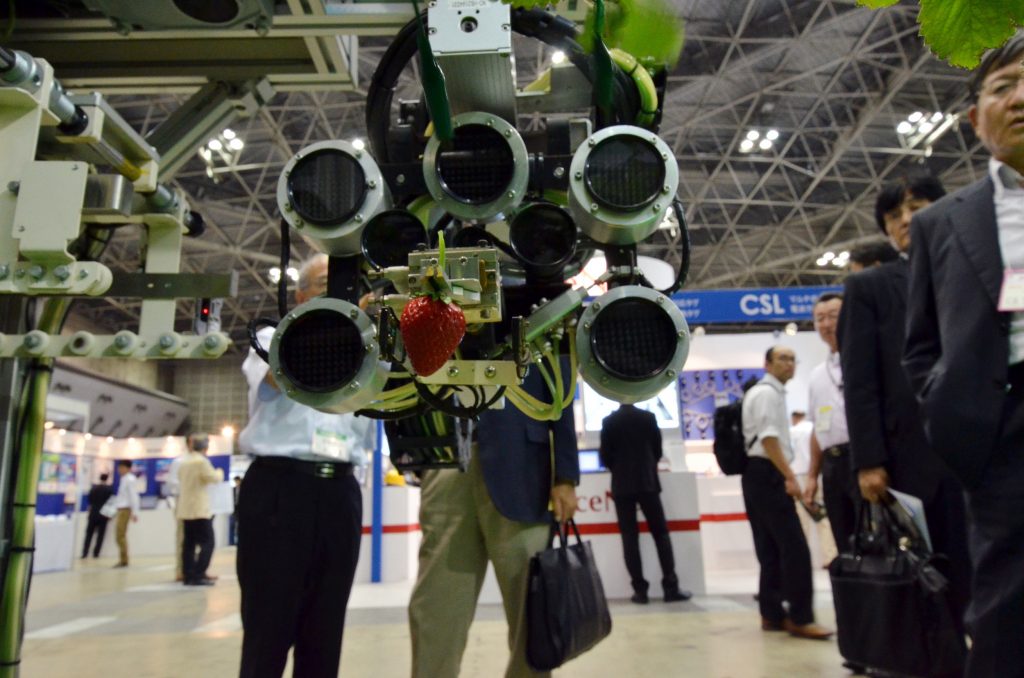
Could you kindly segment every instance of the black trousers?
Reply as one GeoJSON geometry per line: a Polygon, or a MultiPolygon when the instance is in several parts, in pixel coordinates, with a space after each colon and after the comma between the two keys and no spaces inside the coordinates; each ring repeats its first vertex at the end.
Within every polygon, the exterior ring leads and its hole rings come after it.
{"type": "Polygon", "coordinates": [[[855,471],[853,470],[848,448],[837,456],[823,451],[822,477],[824,501],[831,529],[837,548],[841,553],[851,550],[851,539],[856,529],[856,514],[860,493],[855,471]]]}
{"type": "Polygon", "coordinates": [[[210,563],[214,547],[214,534],[211,518],[197,519],[183,520],[182,574],[186,583],[194,582],[204,578],[210,563]]]}
{"type": "Polygon", "coordinates": [[[969,678],[1016,678],[1024,676],[1024,388],[1015,384],[1007,398],[1002,418],[1001,433],[994,455],[979,484],[967,494],[970,553],[974,568],[972,595],[967,615],[967,625],[973,640],[966,673],[969,678]]]}
{"type": "Polygon", "coordinates": [[[299,678],[335,678],[338,673],[345,613],[358,559],[361,536],[362,504],[360,487],[351,475],[321,478],[266,463],[258,458],[247,471],[239,496],[237,570],[241,593],[241,616],[244,630],[240,676],[246,678],[282,676],[290,647],[294,647],[294,677],[299,678]]]}
{"type": "Polygon", "coordinates": [[[614,496],[618,524],[622,538],[625,563],[630,576],[633,589],[638,593],[646,593],[649,585],[643,574],[639,543],[639,537],[636,511],[638,505],[642,510],[656,546],[662,573],[662,586],[664,593],[678,590],[678,584],[671,541],[663,508],[659,494],[655,492],[647,492],[634,495],[614,496]]]}
{"type": "Polygon", "coordinates": [[[781,624],[786,616],[783,601],[789,604],[788,616],[794,624],[803,625],[813,622],[813,589],[810,554],[796,511],[795,502],[786,494],[784,478],[768,459],[751,456],[742,477],[742,490],[748,518],[751,526],[756,554],[761,568],[759,582],[759,606],[762,617],[772,623],[781,624]]]}
{"type": "MultiPolygon", "coordinates": [[[[942,479],[934,496],[923,506],[934,553],[945,555],[945,561],[939,561],[938,566],[949,582],[950,601],[954,618],[961,632],[965,632],[965,618],[971,595],[970,591],[972,571],[968,546],[968,529],[963,487],[952,475],[942,479]]],[[[1024,607],[1020,612],[1024,616],[1024,607]]]]}
{"type": "Polygon", "coordinates": [[[101,515],[94,516],[90,511],[88,518],[86,533],[82,553],[82,558],[85,558],[88,554],[94,534],[96,538],[95,546],[93,552],[93,557],[97,557],[101,551],[108,520],[109,519],[101,515]]]}

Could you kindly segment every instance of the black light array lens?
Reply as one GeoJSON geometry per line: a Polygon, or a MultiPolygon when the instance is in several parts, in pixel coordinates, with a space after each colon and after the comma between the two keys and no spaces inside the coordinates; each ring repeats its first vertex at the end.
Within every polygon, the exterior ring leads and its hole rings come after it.
{"type": "Polygon", "coordinates": [[[589,192],[598,203],[606,207],[622,210],[632,210],[645,207],[656,198],[663,188],[666,176],[665,162],[654,145],[638,137],[627,135],[611,136],[598,143],[588,156],[584,170],[584,178],[589,192]]]}
{"type": "Polygon", "coordinates": [[[611,376],[630,381],[639,381],[655,377],[668,367],[675,353],[678,339],[676,328],[669,315],[657,304],[646,299],[628,297],[613,302],[599,312],[593,322],[590,341],[594,357],[611,376]]]}
{"type": "Polygon", "coordinates": [[[455,129],[453,139],[442,143],[437,155],[436,170],[443,189],[454,199],[469,205],[483,205],[498,199],[505,192],[513,178],[515,168],[513,154],[508,142],[497,130],[482,124],[468,124],[455,129]]]}
{"type": "Polygon", "coordinates": [[[324,226],[339,225],[349,220],[358,211],[366,196],[366,180],[364,171],[356,158],[338,149],[325,149],[310,153],[296,162],[288,178],[288,189],[290,202],[298,215],[311,224],[324,226]]]}
{"type": "Polygon", "coordinates": [[[361,334],[355,323],[345,315],[332,310],[317,310],[302,315],[288,327],[282,338],[278,353],[281,366],[290,381],[298,387],[311,392],[329,392],[342,387],[355,377],[365,356],[361,334]]]}

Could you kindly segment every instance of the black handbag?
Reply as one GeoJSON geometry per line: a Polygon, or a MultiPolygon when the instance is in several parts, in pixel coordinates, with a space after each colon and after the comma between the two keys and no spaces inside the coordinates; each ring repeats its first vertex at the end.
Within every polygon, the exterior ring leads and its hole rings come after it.
{"type": "Polygon", "coordinates": [[[552,528],[552,540],[557,532],[561,545],[537,553],[530,559],[527,598],[527,661],[533,669],[539,671],[552,670],[587,651],[608,635],[611,630],[611,619],[602,583],[593,555],[590,543],[582,541],[574,521],[570,520],[564,531],[556,526],[552,528]],[[570,526],[576,537],[576,544],[568,543],[567,534],[570,526]]]}
{"type": "Polygon", "coordinates": [[[911,522],[901,515],[901,507],[882,504],[872,506],[864,501],[858,514],[857,529],[852,551],[840,554],[829,566],[837,620],[839,652],[847,661],[868,667],[914,676],[948,675],[962,671],[966,657],[966,645],[963,633],[954,621],[947,580],[935,566],[940,557],[931,554],[911,522]]]}

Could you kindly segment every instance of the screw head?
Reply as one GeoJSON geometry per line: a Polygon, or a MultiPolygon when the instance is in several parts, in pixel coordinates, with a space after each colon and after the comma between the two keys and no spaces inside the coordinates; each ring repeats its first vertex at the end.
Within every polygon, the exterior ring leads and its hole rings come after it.
{"type": "Polygon", "coordinates": [[[9,273],[9,266],[5,264],[0,264],[0,280],[8,278],[9,273]]]}
{"type": "Polygon", "coordinates": [[[165,334],[160,337],[159,342],[159,346],[163,349],[167,349],[171,348],[174,344],[174,338],[167,334],[165,334]]]}
{"type": "Polygon", "coordinates": [[[349,317],[352,319],[357,319],[359,316],[359,311],[354,308],[349,311],[349,317]]]}
{"type": "Polygon", "coordinates": [[[457,366],[452,366],[448,368],[447,373],[449,377],[455,377],[459,374],[459,370],[457,366]]]}
{"type": "Polygon", "coordinates": [[[375,189],[377,186],[377,182],[374,180],[370,180],[367,185],[369,189],[375,189]]]}
{"type": "Polygon", "coordinates": [[[363,215],[360,213],[355,215],[354,220],[357,223],[362,223],[363,219],[364,219],[363,215]]]}
{"type": "Polygon", "coordinates": [[[26,348],[33,349],[37,348],[42,342],[42,339],[38,335],[34,334],[29,334],[24,337],[23,344],[26,348]]]}
{"type": "Polygon", "coordinates": [[[33,265],[27,270],[30,276],[37,280],[42,278],[45,272],[42,266],[38,265],[33,265]]]}
{"type": "Polygon", "coordinates": [[[492,379],[496,376],[497,371],[494,366],[489,365],[485,369],[485,377],[492,379]]]}
{"type": "Polygon", "coordinates": [[[507,194],[507,197],[511,199],[516,197],[516,192],[513,190],[509,190],[507,194]]]}
{"type": "Polygon", "coordinates": [[[348,387],[350,391],[358,391],[361,387],[361,385],[358,380],[354,380],[356,381],[351,382],[348,387]]]}
{"type": "Polygon", "coordinates": [[[588,146],[592,147],[596,146],[596,140],[595,140],[592,138],[588,140],[588,146]]]}
{"type": "Polygon", "coordinates": [[[578,181],[583,179],[583,173],[580,171],[578,171],[574,173],[574,179],[578,181]]]}
{"type": "Polygon", "coordinates": [[[85,280],[88,276],[89,275],[87,271],[83,269],[79,270],[78,277],[81,280],[85,280]]]}
{"type": "Polygon", "coordinates": [[[62,281],[67,280],[70,276],[70,269],[65,265],[60,265],[54,269],[54,275],[57,279],[62,281]]]}
{"type": "Polygon", "coordinates": [[[210,349],[214,349],[218,346],[219,342],[217,337],[213,335],[208,335],[204,340],[203,344],[205,348],[210,349]]]}
{"type": "Polygon", "coordinates": [[[114,339],[114,345],[120,349],[124,349],[128,347],[131,341],[130,337],[126,335],[117,335],[114,339]]]}
{"type": "Polygon", "coordinates": [[[561,166],[557,166],[553,171],[553,176],[560,179],[565,175],[565,168],[561,166]]]}
{"type": "Polygon", "coordinates": [[[602,307],[600,302],[595,301],[592,305],[591,305],[594,310],[595,311],[599,311],[602,307]]]}
{"type": "Polygon", "coordinates": [[[599,209],[599,207],[597,203],[592,203],[590,207],[590,211],[595,214],[599,209]]]}

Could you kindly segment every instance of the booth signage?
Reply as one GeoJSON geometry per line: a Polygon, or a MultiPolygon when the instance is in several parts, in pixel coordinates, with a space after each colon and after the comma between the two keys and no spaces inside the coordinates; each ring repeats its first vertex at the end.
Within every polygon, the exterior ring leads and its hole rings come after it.
{"type": "Polygon", "coordinates": [[[743,323],[763,321],[770,322],[811,320],[814,302],[824,292],[842,292],[842,286],[813,287],[768,288],[724,290],[700,290],[674,293],[671,297],[690,324],[719,323],[743,323]]]}

